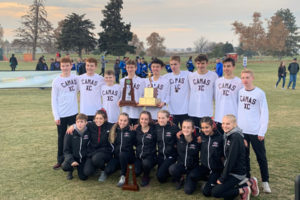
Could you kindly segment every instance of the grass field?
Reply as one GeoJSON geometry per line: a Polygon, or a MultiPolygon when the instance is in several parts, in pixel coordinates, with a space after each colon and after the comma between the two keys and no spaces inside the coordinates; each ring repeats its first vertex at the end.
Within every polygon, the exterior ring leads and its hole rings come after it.
{"type": "MultiPolygon", "coordinates": [[[[199,193],[200,185],[196,193],[190,196],[185,195],[182,190],[176,191],[171,183],[160,184],[153,178],[149,186],[138,192],[123,191],[116,187],[118,176],[117,172],[104,183],[97,183],[97,175],[84,182],[78,180],[77,173],[72,181],[66,181],[66,175],[62,170],[54,171],[51,166],[56,162],[57,133],[51,112],[50,97],[50,89],[1,89],[0,94],[0,111],[1,115],[0,130],[0,199],[112,199],[205,199],[203,195],[199,193]]],[[[277,77],[278,61],[262,62],[256,61],[250,62],[248,67],[256,72],[256,85],[266,92],[270,113],[270,121],[266,139],[267,154],[269,163],[271,194],[262,194],[255,199],[277,200],[294,199],[294,184],[295,176],[300,173],[300,125],[299,121],[300,105],[300,86],[294,90],[284,90],[274,87],[277,77]]],[[[258,166],[254,155],[251,151],[252,174],[260,178],[258,166]]],[[[19,68],[34,69],[34,63],[22,63],[19,68]]],[[[241,68],[240,62],[237,66],[236,74],[239,75],[241,68]]],[[[3,70],[7,63],[1,62],[0,69],[3,70]]]]}

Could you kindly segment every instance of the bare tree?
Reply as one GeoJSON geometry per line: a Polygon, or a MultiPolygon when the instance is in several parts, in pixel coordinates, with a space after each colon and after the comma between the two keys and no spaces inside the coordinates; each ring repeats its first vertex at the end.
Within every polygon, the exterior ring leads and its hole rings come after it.
{"type": "Polygon", "coordinates": [[[139,55],[145,51],[144,44],[143,42],[139,40],[138,36],[135,34],[134,33],[132,39],[128,44],[135,47],[135,52],[138,56],[139,55]]]}
{"type": "Polygon", "coordinates": [[[45,9],[44,4],[44,0],[34,0],[32,5],[29,6],[29,9],[27,13],[23,16],[22,17],[21,27],[20,27],[16,30],[17,34],[16,35],[17,39],[15,40],[15,44],[21,47],[29,47],[32,49],[33,59],[35,59],[35,55],[37,47],[40,47],[41,49],[45,49],[44,46],[50,43],[48,42],[53,40],[53,29],[51,24],[47,19],[47,12],[45,9]]]}
{"type": "Polygon", "coordinates": [[[275,15],[270,18],[272,19],[268,21],[268,29],[267,38],[266,49],[269,55],[276,56],[280,59],[284,56],[286,49],[286,41],[289,35],[289,31],[286,27],[282,18],[278,15],[275,15]]]}
{"type": "Polygon", "coordinates": [[[208,42],[205,48],[205,52],[208,53],[212,52],[218,44],[215,42],[208,42]]]}
{"type": "Polygon", "coordinates": [[[156,57],[163,56],[166,54],[166,48],[163,43],[165,39],[165,38],[160,36],[158,33],[154,32],[153,32],[146,38],[147,42],[147,43],[149,47],[147,50],[148,55],[156,57]]]}
{"type": "Polygon", "coordinates": [[[243,44],[243,50],[248,50],[256,52],[260,55],[265,51],[266,43],[266,33],[263,27],[263,22],[260,20],[261,14],[257,12],[254,12],[253,17],[253,22],[248,26],[247,26],[240,22],[236,21],[231,25],[233,25],[233,29],[238,36],[239,34],[239,40],[241,41],[239,42],[243,44]]]}
{"type": "Polygon", "coordinates": [[[3,37],[4,32],[2,27],[0,23],[0,47],[3,47],[4,44],[3,37]]]}
{"type": "Polygon", "coordinates": [[[206,49],[209,42],[206,38],[202,36],[202,37],[194,42],[195,49],[196,53],[206,53],[207,51],[207,49],[206,49]]]}

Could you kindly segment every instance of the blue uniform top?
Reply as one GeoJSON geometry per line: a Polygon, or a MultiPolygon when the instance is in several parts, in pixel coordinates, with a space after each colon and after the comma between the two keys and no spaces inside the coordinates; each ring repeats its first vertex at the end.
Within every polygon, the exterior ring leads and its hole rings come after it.
{"type": "Polygon", "coordinates": [[[125,69],[126,65],[125,61],[121,60],[119,66],[122,71],[122,73],[125,73],[126,71],[126,67],[125,69]]]}
{"type": "Polygon", "coordinates": [[[172,71],[172,70],[169,64],[167,64],[166,66],[165,64],[166,71],[169,73],[173,72],[172,71]]]}
{"type": "Polygon", "coordinates": [[[76,68],[76,69],[79,74],[79,70],[83,65],[85,63],[81,62],[78,62],[76,68]]]}
{"type": "Polygon", "coordinates": [[[149,63],[148,66],[148,67],[152,74],[151,64],[153,63],[149,63]]]}
{"type": "Polygon", "coordinates": [[[141,63],[141,77],[145,78],[146,76],[147,78],[148,71],[148,67],[146,63],[141,63]]]}
{"type": "Polygon", "coordinates": [[[194,69],[193,61],[191,60],[192,59],[188,60],[186,64],[188,71],[191,71],[191,73],[194,69]]]}
{"type": "Polygon", "coordinates": [[[216,72],[219,77],[222,77],[223,73],[223,64],[220,62],[216,64],[216,72]]]}
{"type": "Polygon", "coordinates": [[[136,75],[141,75],[142,71],[142,67],[140,62],[137,62],[137,66],[136,75]]]}

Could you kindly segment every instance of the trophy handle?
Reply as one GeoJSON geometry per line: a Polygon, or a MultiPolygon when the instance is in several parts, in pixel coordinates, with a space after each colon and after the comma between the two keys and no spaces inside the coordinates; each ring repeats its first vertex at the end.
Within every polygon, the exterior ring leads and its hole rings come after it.
{"type": "Polygon", "coordinates": [[[151,80],[152,75],[150,70],[148,73],[149,83],[150,81],[150,87],[153,88],[152,79],[151,80]]]}

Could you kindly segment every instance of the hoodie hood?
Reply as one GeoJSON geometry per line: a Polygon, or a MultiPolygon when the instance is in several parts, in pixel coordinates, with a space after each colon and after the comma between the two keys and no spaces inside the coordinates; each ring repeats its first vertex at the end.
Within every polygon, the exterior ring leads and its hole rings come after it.
{"type": "Polygon", "coordinates": [[[241,130],[238,126],[232,129],[232,130],[227,133],[224,134],[225,139],[226,138],[233,134],[234,133],[239,133],[243,138],[244,136],[242,130],[242,128],[241,130]]]}
{"type": "Polygon", "coordinates": [[[81,136],[82,137],[84,133],[87,129],[87,127],[86,127],[81,131],[79,131],[77,127],[75,129],[81,136]]]}

